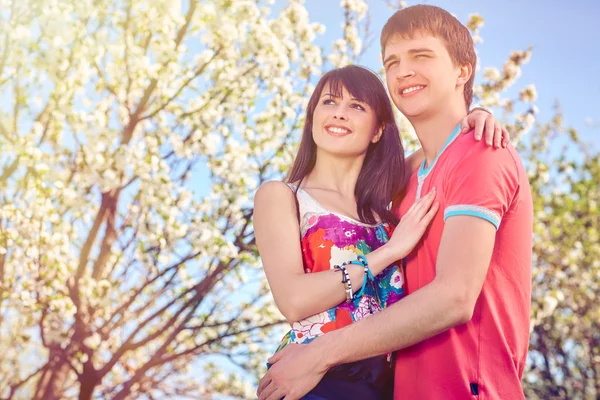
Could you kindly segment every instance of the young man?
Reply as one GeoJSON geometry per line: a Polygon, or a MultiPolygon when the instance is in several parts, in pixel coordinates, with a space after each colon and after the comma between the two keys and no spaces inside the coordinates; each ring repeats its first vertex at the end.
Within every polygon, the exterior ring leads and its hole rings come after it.
{"type": "Polygon", "coordinates": [[[382,50],[388,88],[395,104],[414,126],[426,157],[422,166],[411,178],[403,197],[398,203],[401,216],[422,196],[435,186],[440,208],[422,242],[406,260],[407,297],[380,313],[323,336],[308,345],[287,347],[268,361],[275,364],[259,384],[260,399],[297,399],[312,389],[332,366],[395,351],[394,395],[396,399],[490,399],[524,399],[520,383],[525,365],[529,336],[529,317],[531,290],[532,203],[530,189],[523,166],[514,148],[494,149],[458,133],[458,124],[466,114],[471,101],[476,57],[469,31],[447,12],[437,7],[420,5],[397,11],[385,25],[381,37],[382,50]]]}

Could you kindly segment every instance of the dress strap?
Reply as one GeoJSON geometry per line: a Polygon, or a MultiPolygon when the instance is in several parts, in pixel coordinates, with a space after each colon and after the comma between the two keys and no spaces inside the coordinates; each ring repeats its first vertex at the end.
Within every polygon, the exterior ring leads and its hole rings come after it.
{"type": "Polygon", "coordinates": [[[310,212],[321,214],[324,213],[329,213],[329,211],[323,208],[311,195],[301,188],[291,183],[286,183],[295,195],[298,209],[299,209],[299,215],[302,216],[307,213],[310,212]]]}

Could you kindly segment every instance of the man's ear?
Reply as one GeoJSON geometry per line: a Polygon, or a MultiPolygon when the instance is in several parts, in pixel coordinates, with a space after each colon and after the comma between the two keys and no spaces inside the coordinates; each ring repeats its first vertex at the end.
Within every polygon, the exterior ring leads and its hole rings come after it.
{"type": "Polygon", "coordinates": [[[469,63],[465,63],[467,64],[461,66],[459,70],[459,74],[457,78],[457,86],[460,85],[464,85],[468,82],[471,77],[473,73],[473,69],[471,64],[469,63]]]}
{"type": "Polygon", "coordinates": [[[380,139],[383,133],[384,127],[386,125],[381,125],[383,126],[380,126],[373,137],[371,141],[373,143],[377,143],[380,139]]]}

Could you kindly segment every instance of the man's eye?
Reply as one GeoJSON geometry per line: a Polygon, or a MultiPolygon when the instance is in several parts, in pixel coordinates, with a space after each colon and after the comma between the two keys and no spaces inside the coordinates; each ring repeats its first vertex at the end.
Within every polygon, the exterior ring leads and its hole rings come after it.
{"type": "Polygon", "coordinates": [[[394,66],[399,62],[397,61],[391,61],[393,62],[389,62],[387,65],[387,69],[389,69],[394,66]]]}

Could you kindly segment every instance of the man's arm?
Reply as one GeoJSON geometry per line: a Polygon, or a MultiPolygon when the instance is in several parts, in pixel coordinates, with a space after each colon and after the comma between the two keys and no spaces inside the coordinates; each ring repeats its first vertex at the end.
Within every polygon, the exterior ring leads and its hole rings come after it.
{"type": "Polygon", "coordinates": [[[316,341],[315,347],[320,347],[328,356],[324,361],[327,368],[340,364],[367,358],[405,348],[470,320],[488,269],[494,245],[496,229],[490,222],[476,217],[460,215],[448,219],[443,232],[436,265],[436,278],[429,284],[388,308],[370,318],[359,321],[344,329],[332,332],[316,341]]]}
{"type": "Polygon", "coordinates": [[[412,345],[470,320],[487,272],[494,246],[496,229],[492,223],[476,217],[459,215],[447,219],[443,232],[436,265],[436,278],[429,284],[382,311],[339,330],[333,331],[318,338],[308,345],[289,345],[269,359],[273,366],[261,381],[257,392],[261,400],[279,400],[283,395],[287,399],[298,399],[315,387],[329,369],[334,366],[392,352],[412,345]]]}

